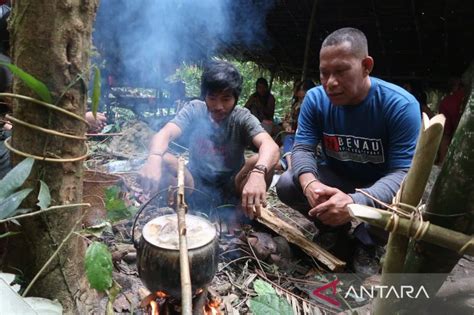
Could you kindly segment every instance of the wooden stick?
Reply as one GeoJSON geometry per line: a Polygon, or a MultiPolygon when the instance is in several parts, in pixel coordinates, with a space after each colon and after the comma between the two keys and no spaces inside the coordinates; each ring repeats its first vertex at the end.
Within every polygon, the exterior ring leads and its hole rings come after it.
{"type": "Polygon", "coordinates": [[[117,136],[121,136],[124,134],[122,133],[86,133],[86,136],[89,137],[100,137],[117,136]]]}
{"type": "MultiPolygon", "coordinates": [[[[437,245],[458,252],[462,252],[463,254],[474,255],[474,248],[473,237],[459,232],[436,225],[430,223],[426,230],[422,235],[420,239],[429,243],[437,245]]],[[[353,217],[364,221],[372,225],[384,228],[391,219],[392,213],[390,212],[366,206],[354,204],[348,205],[348,207],[350,212],[353,217]]],[[[409,219],[399,217],[396,230],[394,233],[401,235],[413,237],[419,230],[424,228],[427,223],[425,221],[421,227],[419,226],[423,223],[416,218],[414,223],[409,219]]]]}
{"type": "Polygon", "coordinates": [[[179,237],[180,265],[181,287],[182,314],[187,315],[192,315],[192,289],[190,273],[188,252],[186,234],[186,224],[185,220],[186,210],[186,206],[184,198],[184,188],[185,184],[184,179],[184,168],[185,160],[181,155],[178,160],[178,181],[177,204],[178,227],[179,237]]]}
{"type": "Polygon", "coordinates": [[[282,220],[265,207],[261,207],[261,215],[256,220],[271,229],[278,234],[282,236],[290,242],[298,246],[309,255],[317,259],[333,271],[340,271],[345,267],[346,263],[340,260],[313,242],[305,238],[301,231],[300,231],[293,226],[282,220]]]}

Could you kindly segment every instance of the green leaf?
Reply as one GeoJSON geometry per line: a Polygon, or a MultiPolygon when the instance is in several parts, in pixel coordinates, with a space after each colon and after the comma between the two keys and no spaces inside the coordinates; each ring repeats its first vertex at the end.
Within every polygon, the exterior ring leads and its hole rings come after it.
{"type": "Polygon", "coordinates": [[[108,222],[102,222],[98,224],[93,226],[88,227],[80,231],[81,234],[87,237],[87,236],[92,235],[98,238],[100,238],[101,237],[103,232],[105,231],[109,232],[113,234],[112,227],[110,223],[108,222]]]}
{"type": "Polygon", "coordinates": [[[108,124],[110,125],[106,125],[102,130],[102,133],[106,133],[113,132],[115,127],[115,124],[108,124]]]}
{"type": "Polygon", "coordinates": [[[95,65],[94,70],[95,70],[94,75],[93,87],[92,100],[91,110],[93,114],[94,118],[96,118],[96,116],[98,109],[100,100],[101,88],[101,76],[100,69],[96,66],[95,65]]]}
{"type": "Polygon", "coordinates": [[[86,274],[91,287],[99,291],[104,291],[112,286],[112,272],[113,268],[112,257],[106,245],[98,242],[93,242],[88,248],[86,252],[85,259],[85,264],[86,274]]]}
{"type": "Polygon", "coordinates": [[[136,209],[132,206],[128,207],[125,202],[120,196],[120,188],[114,185],[106,188],[105,193],[105,207],[107,211],[107,217],[109,221],[115,222],[124,219],[130,218],[133,214],[136,209]]]}
{"type": "Polygon", "coordinates": [[[258,295],[275,294],[276,294],[276,292],[272,286],[268,283],[262,280],[258,279],[253,283],[254,289],[258,295]]]}
{"type": "Polygon", "coordinates": [[[11,232],[5,232],[7,233],[0,234],[0,239],[16,235],[22,233],[20,232],[13,232],[9,231],[11,232]]]}
{"type": "Polygon", "coordinates": [[[8,172],[2,180],[0,180],[0,201],[10,195],[22,185],[28,177],[31,171],[34,162],[34,158],[26,158],[12,169],[12,170],[8,172]]]}
{"type": "Polygon", "coordinates": [[[254,315],[275,315],[279,314],[284,315],[293,314],[293,310],[289,303],[285,300],[279,297],[275,294],[268,294],[264,295],[260,295],[250,300],[250,309],[254,315]]]}
{"type": "Polygon", "coordinates": [[[40,207],[41,210],[48,208],[51,202],[51,197],[48,185],[41,180],[40,181],[40,190],[38,196],[38,201],[40,201],[36,204],[40,207]]]}
{"type": "Polygon", "coordinates": [[[117,199],[120,192],[120,188],[118,186],[114,185],[112,186],[110,186],[105,189],[105,199],[108,200],[112,200],[117,199]]]}
{"type": "Polygon", "coordinates": [[[52,100],[51,94],[49,90],[44,83],[40,81],[31,75],[14,65],[9,63],[0,62],[0,64],[6,66],[12,73],[18,77],[30,88],[44,101],[51,104],[52,100]]]}
{"type": "Polygon", "coordinates": [[[28,195],[32,190],[31,188],[26,188],[9,196],[1,201],[0,204],[0,219],[3,219],[8,217],[18,208],[21,203],[28,195]]]}

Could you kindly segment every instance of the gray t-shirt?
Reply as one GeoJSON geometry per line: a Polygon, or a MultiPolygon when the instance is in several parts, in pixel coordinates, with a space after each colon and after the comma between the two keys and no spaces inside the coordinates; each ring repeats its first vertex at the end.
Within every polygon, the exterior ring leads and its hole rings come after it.
{"type": "Polygon", "coordinates": [[[182,131],[185,138],[189,139],[189,144],[190,160],[188,166],[194,177],[198,176],[201,180],[218,185],[225,183],[240,170],[245,161],[244,156],[244,151],[246,147],[252,143],[253,137],[260,133],[265,132],[257,118],[251,114],[248,109],[240,107],[235,107],[228,118],[218,124],[212,121],[206,105],[203,101],[196,100],[191,102],[180,111],[174,119],[170,121],[178,126],[182,131]]]}

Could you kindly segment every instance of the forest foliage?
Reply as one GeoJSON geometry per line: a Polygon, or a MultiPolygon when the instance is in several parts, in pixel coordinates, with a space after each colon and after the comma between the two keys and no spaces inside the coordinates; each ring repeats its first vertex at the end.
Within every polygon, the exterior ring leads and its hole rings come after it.
{"type": "MultiPolygon", "coordinates": [[[[252,62],[243,62],[235,60],[227,60],[235,65],[243,77],[243,86],[241,95],[238,104],[239,106],[243,106],[251,94],[255,92],[255,82],[260,77],[265,77],[269,83],[271,75],[269,71],[260,67],[256,64],[252,62]]],[[[167,79],[171,82],[181,81],[186,84],[186,97],[200,97],[200,80],[202,72],[202,67],[199,65],[183,63],[177,70],[178,71],[167,79]]],[[[275,98],[276,102],[275,117],[282,118],[290,111],[292,93],[294,82],[275,77],[273,82],[271,91],[275,98]]]]}

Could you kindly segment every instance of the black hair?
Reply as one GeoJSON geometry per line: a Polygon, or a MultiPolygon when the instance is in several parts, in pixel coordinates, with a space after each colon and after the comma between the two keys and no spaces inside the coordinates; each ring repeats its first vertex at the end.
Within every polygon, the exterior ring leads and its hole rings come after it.
{"type": "Polygon", "coordinates": [[[8,24],[8,17],[10,16],[11,10],[10,6],[7,4],[2,4],[4,5],[0,5],[0,53],[7,55],[9,55],[9,47],[10,49],[9,40],[10,36],[7,28],[8,24]]]}
{"type": "Polygon", "coordinates": [[[296,88],[296,91],[302,90],[307,91],[316,86],[314,82],[310,79],[305,79],[305,80],[299,83],[296,88]]]}
{"type": "Polygon", "coordinates": [[[235,66],[228,62],[220,60],[212,60],[204,68],[201,79],[201,95],[203,99],[210,93],[226,91],[231,91],[235,99],[235,103],[236,105],[242,89],[243,78],[235,66]]]}
{"type": "Polygon", "coordinates": [[[342,28],[335,31],[326,37],[322,44],[322,48],[329,46],[334,46],[342,44],[347,41],[351,45],[351,49],[354,54],[362,58],[368,56],[368,48],[367,39],[364,33],[357,29],[349,27],[345,27],[347,28],[342,28]]]}

